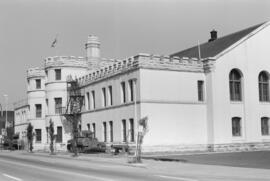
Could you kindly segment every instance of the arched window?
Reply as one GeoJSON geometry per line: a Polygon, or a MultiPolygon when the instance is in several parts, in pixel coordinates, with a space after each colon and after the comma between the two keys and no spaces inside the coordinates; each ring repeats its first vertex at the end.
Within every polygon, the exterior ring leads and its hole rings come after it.
{"type": "Polygon", "coordinates": [[[259,100],[263,102],[269,101],[269,78],[266,72],[264,72],[264,71],[260,73],[259,76],[258,80],[259,82],[259,100]]]}
{"type": "Polygon", "coordinates": [[[242,77],[239,71],[235,69],[234,69],[230,72],[229,76],[230,90],[230,100],[233,101],[241,101],[242,99],[241,81],[241,79],[242,77]]]}
{"type": "Polygon", "coordinates": [[[264,135],[269,135],[269,118],[267,117],[262,117],[261,120],[261,134],[264,135]]]}

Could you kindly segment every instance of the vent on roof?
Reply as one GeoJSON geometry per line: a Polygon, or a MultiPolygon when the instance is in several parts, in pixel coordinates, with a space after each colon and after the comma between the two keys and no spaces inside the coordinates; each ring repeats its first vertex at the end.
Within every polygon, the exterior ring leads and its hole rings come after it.
{"type": "Polygon", "coordinates": [[[215,30],[213,30],[209,33],[211,34],[211,38],[207,41],[210,42],[211,42],[217,39],[217,31],[215,30]]]}

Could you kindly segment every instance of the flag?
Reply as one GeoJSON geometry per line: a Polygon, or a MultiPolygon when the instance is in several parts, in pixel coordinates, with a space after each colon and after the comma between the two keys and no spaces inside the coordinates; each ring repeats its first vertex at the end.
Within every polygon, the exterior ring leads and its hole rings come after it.
{"type": "Polygon", "coordinates": [[[54,48],[56,46],[57,40],[57,36],[52,43],[51,46],[51,48],[54,48]]]}

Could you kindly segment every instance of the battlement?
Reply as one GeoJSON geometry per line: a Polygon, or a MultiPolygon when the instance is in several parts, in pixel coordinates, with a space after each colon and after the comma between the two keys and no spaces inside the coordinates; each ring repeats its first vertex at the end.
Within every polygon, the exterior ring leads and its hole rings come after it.
{"type": "Polygon", "coordinates": [[[196,58],[181,57],[173,57],[141,53],[137,55],[123,60],[111,60],[102,66],[101,65],[98,69],[92,70],[86,75],[77,79],[80,86],[83,86],[102,79],[127,71],[138,68],[156,69],[163,70],[185,71],[192,72],[204,72],[203,63],[196,58]]]}
{"type": "Polygon", "coordinates": [[[88,68],[88,64],[86,59],[83,57],[65,56],[57,56],[53,57],[48,57],[44,59],[45,69],[47,68],[56,67],[77,67],[88,68]]]}
{"type": "Polygon", "coordinates": [[[27,71],[27,78],[38,77],[45,77],[45,72],[43,68],[35,67],[33,68],[29,68],[27,71]]]}

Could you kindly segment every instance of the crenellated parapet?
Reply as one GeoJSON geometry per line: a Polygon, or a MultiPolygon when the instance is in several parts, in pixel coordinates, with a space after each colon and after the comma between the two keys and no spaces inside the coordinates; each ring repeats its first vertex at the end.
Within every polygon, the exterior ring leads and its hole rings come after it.
{"type": "Polygon", "coordinates": [[[181,71],[192,72],[199,72],[204,73],[204,68],[203,63],[196,58],[181,57],[171,57],[167,56],[153,55],[142,53],[135,56],[122,60],[111,60],[107,62],[102,66],[101,65],[98,69],[92,70],[86,75],[82,77],[78,78],[80,86],[84,86],[93,82],[98,81],[105,78],[128,71],[139,68],[153,69],[164,70],[181,71]]]}
{"type": "Polygon", "coordinates": [[[37,77],[45,77],[45,72],[43,68],[36,67],[34,68],[29,68],[27,71],[27,79],[37,77]]]}
{"type": "Polygon", "coordinates": [[[54,57],[46,57],[48,58],[44,59],[45,69],[47,68],[58,67],[75,67],[88,68],[88,64],[87,60],[83,57],[65,56],[56,56],[54,57]]]}

